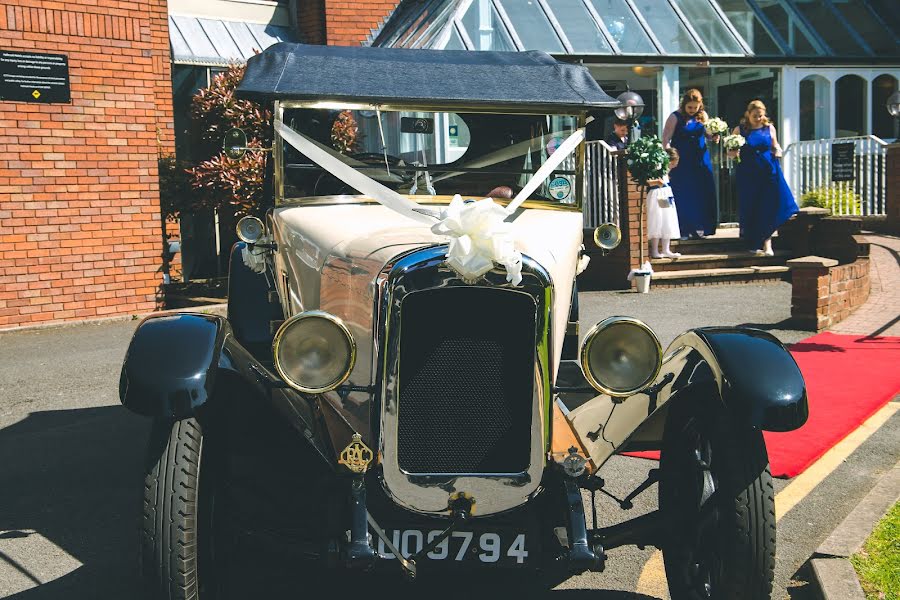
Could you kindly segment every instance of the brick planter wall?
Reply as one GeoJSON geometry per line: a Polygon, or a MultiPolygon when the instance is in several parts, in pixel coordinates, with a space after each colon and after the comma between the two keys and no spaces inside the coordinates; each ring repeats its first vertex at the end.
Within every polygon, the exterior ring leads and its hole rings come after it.
{"type": "Polygon", "coordinates": [[[65,3],[42,0],[0,0],[0,49],[68,55],[72,103],[48,104],[0,101],[0,309],[0,329],[29,324],[151,311],[156,307],[162,247],[158,186],[157,158],[161,152],[174,152],[167,8],[165,0],[71,0],[65,3]]]}
{"type": "Polygon", "coordinates": [[[900,235],[900,144],[896,143],[889,146],[887,151],[886,170],[886,186],[887,196],[886,201],[887,223],[887,232],[891,233],[895,235],[900,235]]]}
{"type": "Polygon", "coordinates": [[[837,260],[815,256],[809,256],[788,261],[793,277],[791,314],[796,326],[817,331],[827,328],[845,319],[868,299],[870,289],[869,270],[869,257],[862,257],[849,264],[838,265],[837,260]]]}

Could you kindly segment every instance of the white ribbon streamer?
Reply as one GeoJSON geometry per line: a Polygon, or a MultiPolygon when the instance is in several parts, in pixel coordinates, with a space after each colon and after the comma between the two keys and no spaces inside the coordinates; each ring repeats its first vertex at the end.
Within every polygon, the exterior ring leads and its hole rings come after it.
{"type": "Polygon", "coordinates": [[[282,123],[276,123],[275,128],[285,141],[333,175],[342,181],[387,207],[407,217],[423,223],[432,224],[437,216],[437,211],[425,208],[345,164],[324,150],[318,147],[307,138],[282,123]]]}
{"type": "Polygon", "coordinates": [[[577,130],[564,141],[535,174],[507,207],[508,214],[513,214],[528,197],[545,179],[549,177],[559,164],[568,157],[584,139],[586,131],[582,128],[577,130]]]}
{"type": "MultiPolygon", "coordinates": [[[[440,212],[426,208],[379,183],[338,159],[310,139],[281,123],[276,123],[275,128],[285,141],[339,179],[388,208],[417,221],[430,224],[434,233],[451,237],[446,263],[466,280],[474,280],[493,268],[495,262],[505,266],[507,273],[507,280],[515,286],[521,283],[522,255],[515,247],[515,239],[511,232],[512,224],[505,221],[552,172],[584,139],[584,129],[578,129],[563,142],[527,183],[513,201],[505,208],[488,198],[475,202],[464,202],[459,194],[455,195],[449,206],[440,212]]],[[[245,262],[253,259],[245,256],[245,262]]]]}

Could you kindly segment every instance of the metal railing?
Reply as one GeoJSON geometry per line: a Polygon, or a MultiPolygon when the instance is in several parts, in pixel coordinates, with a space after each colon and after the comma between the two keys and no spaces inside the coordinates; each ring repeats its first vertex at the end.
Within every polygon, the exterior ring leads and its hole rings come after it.
{"type": "Polygon", "coordinates": [[[784,168],[787,181],[799,204],[803,206],[804,194],[808,202],[815,196],[818,204],[831,210],[833,215],[886,215],[886,165],[887,143],[875,136],[866,136],[805,141],[790,144],[784,153],[784,168]],[[832,145],[853,142],[852,181],[832,181],[832,145]]]}
{"type": "Polygon", "coordinates": [[[613,223],[621,227],[619,219],[620,185],[618,181],[620,154],[612,147],[603,141],[593,141],[585,143],[585,194],[583,208],[584,228],[594,228],[606,223],[613,223]]]}

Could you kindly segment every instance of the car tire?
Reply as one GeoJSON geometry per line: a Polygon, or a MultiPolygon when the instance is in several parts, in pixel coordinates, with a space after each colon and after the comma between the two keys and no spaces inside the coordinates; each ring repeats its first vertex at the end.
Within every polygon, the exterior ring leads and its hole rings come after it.
{"type": "Polygon", "coordinates": [[[200,556],[207,551],[204,537],[200,532],[211,520],[212,497],[206,497],[206,486],[201,486],[201,469],[206,469],[203,454],[204,438],[203,429],[196,419],[192,418],[174,422],[160,419],[155,421],[151,433],[144,483],[143,514],[141,533],[141,567],[146,589],[150,598],[172,600],[203,599],[200,576],[206,577],[206,561],[200,556]]]}
{"type": "Polygon", "coordinates": [[[692,411],[673,407],[666,426],[660,468],[659,503],[667,529],[662,547],[671,600],[697,600],[705,598],[736,600],[760,600],[770,598],[774,576],[776,539],[774,491],[765,444],[761,431],[737,424],[725,411],[710,408],[692,411]]]}

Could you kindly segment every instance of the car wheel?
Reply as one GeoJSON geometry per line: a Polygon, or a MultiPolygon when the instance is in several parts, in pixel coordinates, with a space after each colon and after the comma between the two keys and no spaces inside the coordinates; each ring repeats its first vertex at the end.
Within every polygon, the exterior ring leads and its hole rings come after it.
{"type": "Polygon", "coordinates": [[[753,600],[770,598],[773,583],[776,539],[775,530],[774,491],[765,445],[761,431],[738,425],[721,410],[690,411],[674,406],[667,422],[660,467],[659,503],[667,530],[662,552],[672,600],[718,599],[753,600]]]}
{"type": "Polygon", "coordinates": [[[197,420],[191,418],[182,421],[157,420],[152,428],[144,481],[143,520],[141,531],[141,561],[142,573],[150,597],[171,600],[203,599],[211,579],[210,574],[208,527],[212,522],[213,499],[205,480],[205,472],[201,482],[201,472],[206,470],[203,429],[197,420]]]}

